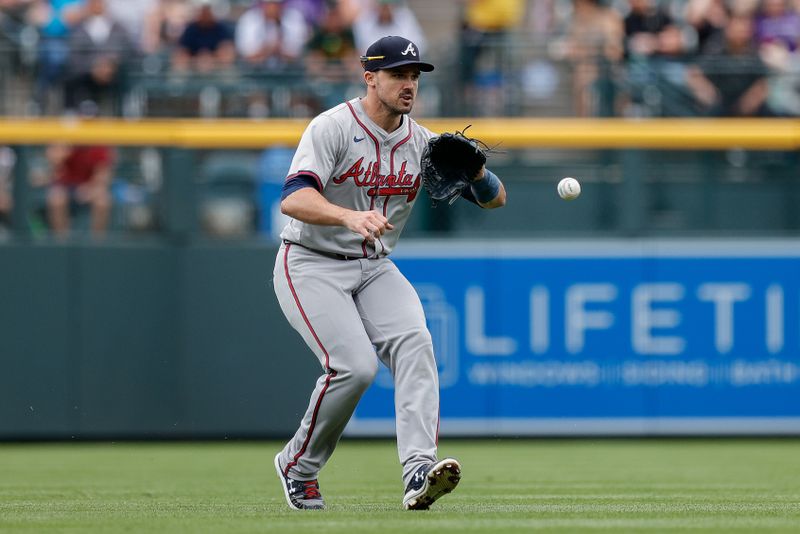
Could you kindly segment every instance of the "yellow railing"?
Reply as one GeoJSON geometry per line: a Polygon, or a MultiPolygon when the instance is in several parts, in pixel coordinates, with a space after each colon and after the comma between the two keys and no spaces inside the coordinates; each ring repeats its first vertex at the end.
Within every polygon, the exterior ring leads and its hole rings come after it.
{"type": "MultiPolygon", "coordinates": [[[[760,150],[800,150],[800,119],[647,119],[639,120],[617,119],[496,119],[449,118],[445,119],[419,119],[420,123],[436,132],[460,130],[471,123],[469,134],[489,144],[509,148],[644,148],[681,150],[738,148],[760,150]]],[[[79,144],[99,143],[134,146],[167,146],[191,148],[261,148],[275,144],[295,145],[309,120],[272,119],[258,121],[246,120],[172,120],[150,119],[134,121],[119,119],[78,120],[74,119],[28,119],[8,118],[0,120],[0,143],[15,145],[39,145],[58,141],[79,144]]]]}

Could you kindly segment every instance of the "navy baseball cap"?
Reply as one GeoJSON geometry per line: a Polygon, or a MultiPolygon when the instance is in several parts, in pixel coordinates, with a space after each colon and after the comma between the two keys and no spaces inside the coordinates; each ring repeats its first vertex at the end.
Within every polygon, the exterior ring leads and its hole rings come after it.
{"type": "Polygon", "coordinates": [[[399,36],[385,36],[368,47],[366,54],[360,57],[365,71],[374,71],[409,65],[417,65],[422,72],[429,72],[434,70],[434,65],[421,61],[418,47],[411,41],[399,36]]]}

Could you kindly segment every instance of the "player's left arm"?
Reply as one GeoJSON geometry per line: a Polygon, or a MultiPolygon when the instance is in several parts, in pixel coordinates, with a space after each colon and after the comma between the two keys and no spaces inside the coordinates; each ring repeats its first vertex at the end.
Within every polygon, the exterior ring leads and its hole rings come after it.
{"type": "Polygon", "coordinates": [[[461,196],[467,200],[476,204],[485,209],[492,209],[502,207],[506,204],[506,190],[501,180],[483,165],[476,178],[472,180],[470,187],[463,191],[461,196]]]}

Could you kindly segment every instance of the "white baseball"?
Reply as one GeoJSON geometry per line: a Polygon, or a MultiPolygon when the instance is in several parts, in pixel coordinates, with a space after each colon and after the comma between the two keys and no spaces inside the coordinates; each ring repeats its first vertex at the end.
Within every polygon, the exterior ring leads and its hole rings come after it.
{"type": "Polygon", "coordinates": [[[569,177],[565,177],[558,183],[557,190],[558,193],[561,198],[567,200],[573,200],[579,196],[581,192],[581,187],[579,182],[575,178],[569,177]]]}

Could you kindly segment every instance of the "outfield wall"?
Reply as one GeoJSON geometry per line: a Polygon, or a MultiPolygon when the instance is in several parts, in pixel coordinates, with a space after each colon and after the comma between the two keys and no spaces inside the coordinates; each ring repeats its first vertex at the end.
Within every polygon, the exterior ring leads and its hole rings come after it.
{"type": "MultiPolygon", "coordinates": [[[[441,432],[445,435],[585,435],[760,434],[800,433],[800,241],[735,241],[595,240],[556,242],[421,243],[399,248],[396,261],[418,290],[425,305],[439,360],[442,387],[441,432]]],[[[374,386],[366,393],[348,430],[353,435],[393,434],[391,377],[383,369],[374,386]]]]}
{"type": "MultiPolygon", "coordinates": [[[[0,141],[17,147],[12,240],[0,245],[0,439],[284,437],[293,431],[307,404],[309,393],[320,367],[282,317],[269,284],[275,246],[254,240],[208,243],[198,236],[197,193],[190,153],[197,148],[255,148],[296,142],[307,121],[163,121],[8,119],[0,121],[0,141]],[[39,241],[23,208],[29,205],[29,146],[59,141],[164,148],[165,179],[159,200],[161,233],[142,240],[100,243],[39,241]]],[[[533,241],[457,244],[453,241],[401,242],[396,259],[418,289],[426,308],[442,369],[442,434],[498,435],[800,434],[800,340],[800,240],[773,241],[533,241]]],[[[557,167],[541,172],[547,178],[534,183],[522,174],[515,184],[520,198],[534,199],[546,187],[550,193],[485,219],[471,211],[463,235],[504,235],[544,223],[544,230],[588,228],[611,215],[618,235],[644,235],[655,195],[638,149],[790,151],[800,148],[800,124],[797,120],[427,119],[423,123],[434,131],[459,129],[472,122],[474,136],[506,148],[624,149],[603,192],[587,179],[583,201],[566,208],[552,193],[557,167]]],[[[694,230],[752,230],[752,221],[771,220],[770,229],[797,230],[797,190],[791,158],[752,183],[659,183],[675,206],[691,205],[685,216],[694,230]],[[712,199],[736,195],[737,202],[719,204],[723,223],[715,223],[712,199]],[[712,225],[697,224],[710,214],[712,225]]],[[[391,435],[392,394],[384,371],[366,395],[348,432],[352,435],[391,435]]]]}
{"type": "Polygon", "coordinates": [[[281,436],[291,433],[306,408],[306,394],[321,369],[283,319],[270,284],[276,248],[264,245],[186,245],[156,241],[143,243],[93,245],[9,244],[0,248],[0,439],[161,438],[207,438],[281,436]]]}
{"type": "MultiPolygon", "coordinates": [[[[427,313],[442,370],[442,435],[539,435],[800,434],[800,240],[721,241],[544,241],[402,242],[395,259],[418,290],[427,313]]],[[[0,439],[285,437],[298,422],[320,367],[282,317],[269,284],[275,247],[259,243],[185,244],[157,241],[132,244],[6,244],[0,251],[0,439]]],[[[392,391],[383,369],[357,410],[348,435],[392,435],[392,391]]]]}

